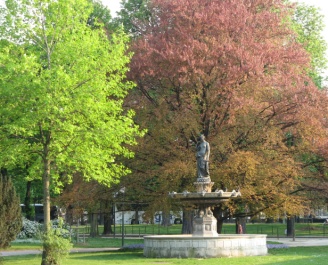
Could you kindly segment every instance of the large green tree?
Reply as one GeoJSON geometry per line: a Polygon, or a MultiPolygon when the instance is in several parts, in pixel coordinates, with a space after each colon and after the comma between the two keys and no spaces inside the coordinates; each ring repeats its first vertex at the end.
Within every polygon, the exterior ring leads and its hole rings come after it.
{"type": "Polygon", "coordinates": [[[29,175],[38,178],[42,177],[44,194],[43,198],[45,217],[45,228],[49,230],[50,216],[50,188],[60,188],[63,183],[70,180],[73,173],[78,172],[87,180],[92,179],[108,185],[130,171],[116,159],[120,156],[132,158],[133,154],[127,147],[134,144],[136,137],[142,134],[133,121],[133,110],[123,110],[123,99],[132,87],[132,83],[124,81],[129,56],[126,52],[126,36],[120,33],[111,35],[110,42],[103,27],[90,27],[87,22],[92,10],[92,5],[85,0],[31,1],[8,0],[5,21],[1,24],[0,69],[0,112],[1,122],[0,127],[1,165],[8,168],[34,163],[29,168],[29,175]]]}

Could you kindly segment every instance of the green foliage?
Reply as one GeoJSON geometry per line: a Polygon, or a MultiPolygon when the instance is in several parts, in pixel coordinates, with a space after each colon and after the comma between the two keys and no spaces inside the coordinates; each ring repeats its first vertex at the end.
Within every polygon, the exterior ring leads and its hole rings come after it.
{"type": "Polygon", "coordinates": [[[47,233],[44,234],[42,239],[43,243],[43,251],[47,253],[47,254],[46,258],[45,256],[46,264],[50,264],[59,265],[68,257],[70,250],[73,246],[71,242],[70,243],[70,239],[63,237],[62,228],[63,222],[58,223],[58,227],[50,229],[47,233]]]}
{"type": "Polygon", "coordinates": [[[18,196],[17,196],[11,180],[2,174],[0,176],[0,237],[0,248],[5,248],[9,246],[11,241],[15,239],[17,234],[19,233],[22,226],[21,210],[18,196]]]}
{"type": "MultiPolygon", "coordinates": [[[[123,108],[123,99],[135,84],[124,80],[130,58],[127,49],[128,36],[120,32],[111,35],[110,41],[100,21],[95,20],[91,28],[88,22],[93,10],[92,4],[86,0],[38,0],[34,1],[16,0],[6,0],[7,11],[2,14],[0,29],[0,114],[0,166],[11,168],[24,167],[29,164],[28,175],[36,179],[42,178],[45,230],[50,229],[50,199],[51,191],[59,191],[65,183],[70,182],[74,174],[79,174],[87,180],[95,180],[106,185],[116,182],[123,175],[131,171],[118,161],[120,157],[132,158],[134,153],[128,148],[136,143],[136,138],[143,134],[133,120],[134,112],[123,108]]],[[[63,240],[49,233],[45,239],[44,264],[52,264],[47,259],[52,259],[52,248],[60,248],[61,244],[67,246],[63,240]]]]}
{"type": "Polygon", "coordinates": [[[122,5],[122,9],[118,12],[118,17],[114,19],[114,23],[118,27],[122,25],[123,25],[124,31],[132,35],[133,36],[137,36],[142,34],[142,28],[138,25],[138,21],[150,21],[151,17],[151,14],[148,8],[148,6],[149,0],[122,0],[121,5],[122,5]]]}
{"type": "Polygon", "coordinates": [[[142,134],[133,121],[133,111],[123,110],[123,99],[134,85],[124,80],[130,56],[126,54],[128,38],[122,33],[112,34],[110,42],[98,21],[93,22],[100,26],[91,28],[86,24],[93,8],[87,1],[80,0],[60,1],[37,1],[31,2],[10,0],[6,3],[8,8],[7,21],[1,25],[1,39],[11,39],[12,42],[3,41],[0,47],[0,58],[2,63],[0,67],[0,104],[4,107],[0,109],[1,125],[0,130],[1,164],[15,167],[29,163],[29,175],[37,178],[50,174],[54,189],[61,187],[64,182],[69,181],[74,173],[79,172],[87,179],[94,179],[108,185],[129,171],[125,166],[116,161],[119,156],[132,157],[133,153],[127,147],[136,143],[134,138],[142,134]],[[35,15],[31,15],[30,10],[34,10],[35,15]]]}
{"type": "Polygon", "coordinates": [[[112,19],[110,11],[106,6],[104,6],[100,0],[90,0],[93,6],[93,10],[89,17],[88,22],[88,24],[95,28],[98,28],[99,26],[99,22],[101,22],[104,28],[108,31],[112,31],[112,22],[111,24],[112,19]]]}
{"type": "MultiPolygon", "coordinates": [[[[36,179],[36,176],[29,176],[29,171],[26,167],[24,168],[16,168],[8,171],[8,175],[11,176],[17,194],[20,198],[21,203],[26,204],[24,205],[29,205],[33,203],[41,203],[43,194],[42,191],[42,179],[36,179]]],[[[34,217],[34,211],[32,207],[25,207],[25,216],[34,217]]],[[[53,197],[56,194],[52,194],[53,197]]]]}
{"type": "Polygon", "coordinates": [[[327,48],[327,44],[323,37],[322,33],[325,26],[323,21],[324,16],[316,7],[303,4],[298,4],[293,17],[293,28],[296,32],[298,34],[297,39],[311,55],[311,69],[309,69],[309,74],[318,87],[321,88],[323,79],[324,78],[323,73],[327,66],[327,59],[325,55],[327,48]]]}

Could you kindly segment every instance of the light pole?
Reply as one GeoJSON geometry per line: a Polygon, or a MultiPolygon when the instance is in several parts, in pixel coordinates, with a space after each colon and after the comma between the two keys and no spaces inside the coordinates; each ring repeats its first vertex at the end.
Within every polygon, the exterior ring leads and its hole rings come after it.
{"type": "Polygon", "coordinates": [[[116,237],[116,202],[114,202],[113,209],[112,213],[113,211],[113,217],[114,231],[114,240],[116,237]]]}
{"type": "Polygon", "coordinates": [[[123,197],[122,208],[122,247],[124,247],[124,203],[125,195],[124,197],[125,193],[125,187],[124,187],[120,189],[120,192],[123,193],[123,197]]]}

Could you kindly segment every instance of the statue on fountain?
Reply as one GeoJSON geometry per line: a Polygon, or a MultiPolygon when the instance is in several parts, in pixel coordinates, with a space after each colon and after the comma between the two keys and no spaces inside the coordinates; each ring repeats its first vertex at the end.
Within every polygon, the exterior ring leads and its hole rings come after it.
{"type": "Polygon", "coordinates": [[[209,144],[206,140],[205,142],[205,137],[202,133],[199,138],[198,140],[199,140],[197,144],[197,151],[196,155],[197,161],[197,178],[208,178],[209,176],[209,164],[210,146],[209,144]]]}

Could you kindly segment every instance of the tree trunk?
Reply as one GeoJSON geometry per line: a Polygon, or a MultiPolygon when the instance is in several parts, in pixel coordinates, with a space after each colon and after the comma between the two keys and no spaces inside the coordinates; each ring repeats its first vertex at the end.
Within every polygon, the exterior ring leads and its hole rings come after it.
{"type": "Polygon", "coordinates": [[[24,200],[25,210],[25,217],[30,220],[32,220],[33,214],[33,209],[31,205],[31,186],[32,182],[31,181],[27,181],[26,186],[26,191],[24,200]]]}
{"type": "Polygon", "coordinates": [[[227,218],[227,210],[224,210],[220,207],[215,207],[212,209],[214,217],[217,219],[217,232],[218,234],[222,234],[223,223],[227,218]]]}
{"type": "Polygon", "coordinates": [[[44,162],[44,166],[43,185],[43,199],[44,217],[44,227],[46,234],[50,229],[50,162],[51,161],[47,160],[45,161],[44,162]]]}
{"type": "Polygon", "coordinates": [[[170,213],[168,212],[162,211],[162,225],[165,226],[169,226],[170,224],[170,213]]]}
{"type": "Polygon", "coordinates": [[[98,214],[96,213],[91,213],[90,216],[91,217],[90,220],[90,237],[94,237],[98,236],[98,214]]]}
{"type": "Polygon", "coordinates": [[[295,224],[295,220],[294,216],[291,216],[287,217],[287,237],[293,237],[294,235],[295,224]]]}
{"type": "Polygon", "coordinates": [[[103,234],[106,235],[113,234],[112,226],[113,222],[113,207],[112,205],[111,210],[109,206],[110,202],[106,201],[105,204],[104,221],[104,230],[103,234]]]}
{"type": "Polygon", "coordinates": [[[194,214],[193,210],[188,210],[184,209],[183,212],[182,232],[182,234],[192,234],[193,232],[193,220],[194,214]]]}
{"type": "Polygon", "coordinates": [[[137,208],[135,212],[135,217],[133,221],[132,219],[132,224],[139,224],[139,211],[137,208]]]}
{"type": "Polygon", "coordinates": [[[246,234],[246,218],[244,217],[238,217],[240,218],[236,218],[236,234],[246,234]]]}
{"type": "Polygon", "coordinates": [[[218,234],[222,234],[223,223],[223,219],[221,218],[217,218],[217,232],[218,234]]]}
{"type": "MultiPolygon", "coordinates": [[[[43,178],[43,198],[44,218],[44,233],[47,234],[49,233],[51,227],[50,218],[50,163],[49,159],[45,158],[44,157],[43,163],[44,167],[43,178]]],[[[41,265],[51,265],[52,263],[48,261],[47,260],[48,254],[48,250],[47,246],[43,245],[42,260],[41,265]]],[[[45,152],[47,155],[47,148],[45,148],[45,152]]]]}
{"type": "Polygon", "coordinates": [[[74,207],[70,204],[69,204],[66,210],[65,219],[66,223],[70,224],[72,227],[73,223],[73,209],[74,207]]]}

